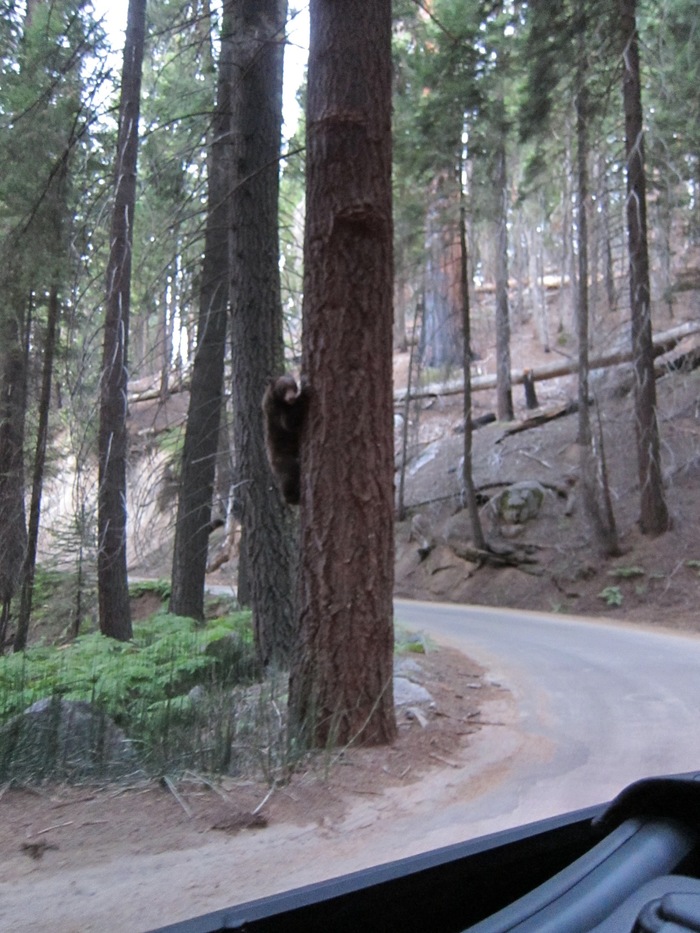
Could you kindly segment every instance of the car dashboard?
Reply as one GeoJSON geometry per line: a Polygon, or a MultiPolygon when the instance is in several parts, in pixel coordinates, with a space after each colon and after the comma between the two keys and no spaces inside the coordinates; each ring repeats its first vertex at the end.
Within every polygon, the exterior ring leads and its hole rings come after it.
{"type": "Polygon", "coordinates": [[[217,933],[224,930],[245,933],[329,933],[427,933],[681,933],[700,930],[700,772],[645,780],[632,784],[610,803],[457,844],[159,928],[151,933],[217,933]]]}

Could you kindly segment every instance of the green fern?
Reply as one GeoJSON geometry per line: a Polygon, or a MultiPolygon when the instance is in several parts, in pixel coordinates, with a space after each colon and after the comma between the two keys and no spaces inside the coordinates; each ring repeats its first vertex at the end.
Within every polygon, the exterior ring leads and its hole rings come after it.
{"type": "Polygon", "coordinates": [[[623,594],[618,586],[607,586],[597,595],[602,599],[611,607],[617,606],[621,606],[623,602],[623,594]]]}

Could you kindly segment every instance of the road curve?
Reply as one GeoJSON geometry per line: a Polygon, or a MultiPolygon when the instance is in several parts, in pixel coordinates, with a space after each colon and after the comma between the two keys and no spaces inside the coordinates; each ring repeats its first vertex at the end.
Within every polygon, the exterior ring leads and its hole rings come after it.
{"type": "MultiPolygon", "coordinates": [[[[470,819],[481,833],[608,800],[626,784],[641,777],[700,769],[700,636],[630,624],[520,611],[396,600],[396,622],[424,632],[439,643],[459,649],[485,667],[489,678],[511,691],[516,715],[501,725],[518,747],[510,766],[502,770],[497,784],[469,804],[470,819]]],[[[498,726],[482,734],[482,741],[498,743],[498,726]]]]}

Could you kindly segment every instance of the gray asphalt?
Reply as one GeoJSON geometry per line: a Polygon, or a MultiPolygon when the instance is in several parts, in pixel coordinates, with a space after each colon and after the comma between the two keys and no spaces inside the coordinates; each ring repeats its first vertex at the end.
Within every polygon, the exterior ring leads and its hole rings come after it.
{"type": "MultiPolygon", "coordinates": [[[[488,678],[508,689],[514,698],[515,721],[503,724],[503,731],[516,730],[522,740],[520,749],[491,790],[470,803],[471,817],[490,831],[492,817],[500,816],[498,828],[606,801],[631,781],[651,775],[700,770],[700,637],[669,630],[553,615],[478,607],[395,601],[396,622],[425,633],[439,643],[458,648],[486,668],[488,678]]],[[[498,727],[493,728],[490,741],[498,743],[498,727]]]]}

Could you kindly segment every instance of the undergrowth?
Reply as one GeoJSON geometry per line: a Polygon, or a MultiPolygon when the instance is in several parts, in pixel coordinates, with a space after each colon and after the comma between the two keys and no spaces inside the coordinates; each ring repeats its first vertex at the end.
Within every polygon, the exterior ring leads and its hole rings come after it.
{"type": "MultiPolygon", "coordinates": [[[[160,610],[144,621],[134,621],[131,641],[119,642],[92,631],[65,643],[37,644],[24,652],[0,657],[0,782],[69,781],[180,774],[188,770],[266,780],[271,785],[287,779],[309,752],[289,734],[287,714],[287,678],[283,672],[261,671],[257,662],[250,613],[229,611],[231,605],[219,600],[208,606],[214,617],[202,624],[160,610]]],[[[396,652],[424,653],[431,648],[422,636],[396,628],[396,652]]],[[[61,604],[50,597],[67,583],[58,575],[45,578],[42,613],[61,604]]],[[[169,594],[168,583],[148,582],[130,587],[134,599],[146,592],[155,592],[164,608],[169,594]]],[[[53,620],[53,632],[66,631],[60,616],[53,620]]]]}
{"type": "Polygon", "coordinates": [[[285,762],[286,735],[280,711],[287,703],[278,695],[287,688],[268,676],[263,682],[256,660],[249,612],[230,614],[198,627],[193,621],[161,612],[135,626],[131,642],[118,642],[92,632],[62,646],[35,646],[22,653],[0,658],[0,780],[71,779],[101,772],[110,777],[114,772],[116,734],[124,754],[121,768],[155,775],[194,767],[210,773],[261,773],[271,781],[285,762]],[[59,746],[76,742],[74,733],[89,727],[75,724],[79,712],[85,719],[99,713],[101,726],[89,726],[91,748],[57,754],[59,746]],[[44,717],[28,717],[25,711],[44,707],[44,717]]]}

